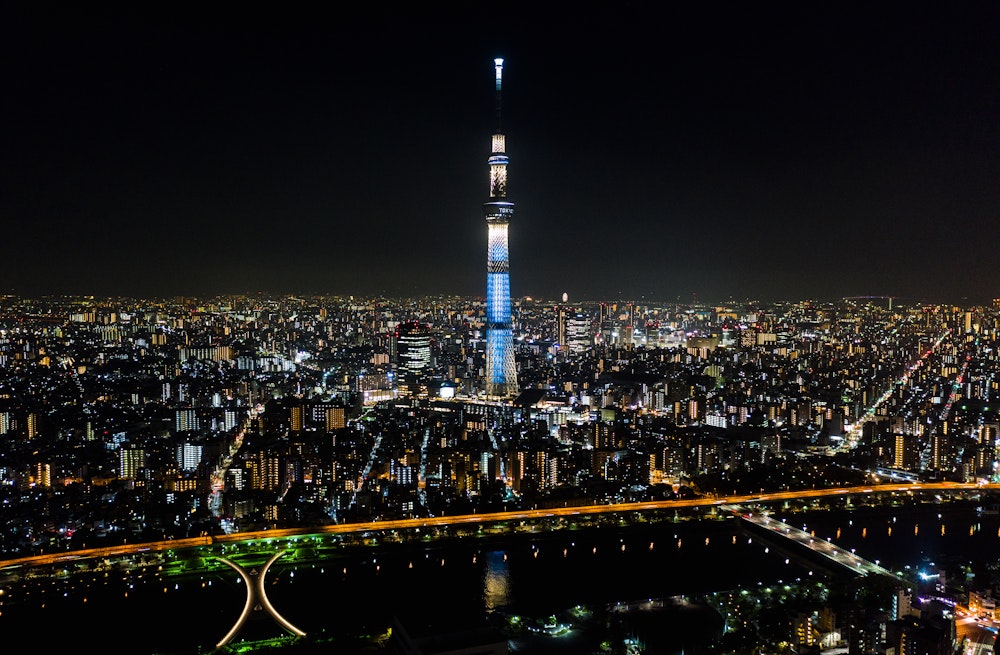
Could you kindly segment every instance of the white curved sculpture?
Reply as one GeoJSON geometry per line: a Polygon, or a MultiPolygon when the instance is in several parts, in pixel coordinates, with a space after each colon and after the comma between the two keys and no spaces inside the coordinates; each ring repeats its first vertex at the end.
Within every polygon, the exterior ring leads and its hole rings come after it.
{"type": "Polygon", "coordinates": [[[267,597],[264,585],[264,577],[271,564],[283,555],[287,551],[278,551],[264,564],[259,573],[255,571],[250,571],[226,558],[220,557],[216,558],[238,572],[246,584],[247,592],[247,598],[244,608],[236,622],[229,632],[216,645],[217,650],[228,644],[240,631],[254,609],[265,609],[277,623],[290,633],[300,637],[305,636],[306,633],[294,626],[277,612],[267,597]]]}

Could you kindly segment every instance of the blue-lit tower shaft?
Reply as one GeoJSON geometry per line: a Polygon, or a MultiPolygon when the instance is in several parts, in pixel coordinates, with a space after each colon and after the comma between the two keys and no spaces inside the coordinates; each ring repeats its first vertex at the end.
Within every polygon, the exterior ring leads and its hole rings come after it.
{"type": "Polygon", "coordinates": [[[501,111],[502,59],[495,59],[497,128],[492,137],[492,150],[489,158],[490,180],[490,198],[483,206],[488,228],[486,347],[486,392],[488,396],[511,397],[518,391],[513,342],[510,290],[508,238],[508,225],[514,211],[514,204],[508,200],[506,195],[508,158],[505,153],[505,137],[502,132],[501,111]]]}

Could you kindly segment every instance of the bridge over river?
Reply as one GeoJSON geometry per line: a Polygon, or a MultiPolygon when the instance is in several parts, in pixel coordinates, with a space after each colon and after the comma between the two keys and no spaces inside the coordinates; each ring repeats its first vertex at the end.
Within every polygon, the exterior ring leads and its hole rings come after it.
{"type": "Polygon", "coordinates": [[[861,576],[872,574],[899,578],[896,574],[878,565],[836,545],[829,541],[815,536],[811,533],[790,525],[763,512],[751,512],[742,507],[729,505],[724,507],[748,524],[760,528],[766,534],[798,544],[861,576]]]}

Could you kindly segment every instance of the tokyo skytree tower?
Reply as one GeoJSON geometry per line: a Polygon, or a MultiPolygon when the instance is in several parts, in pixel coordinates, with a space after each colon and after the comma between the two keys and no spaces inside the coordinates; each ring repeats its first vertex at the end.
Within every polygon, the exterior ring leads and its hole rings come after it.
{"type": "Polygon", "coordinates": [[[496,108],[497,126],[492,138],[492,151],[488,161],[490,173],[490,198],[482,205],[488,228],[487,269],[486,344],[486,392],[488,396],[507,398],[513,397],[518,391],[515,356],[513,344],[509,270],[508,223],[514,212],[514,204],[507,199],[507,167],[508,159],[505,153],[505,136],[502,131],[501,116],[501,94],[503,59],[494,59],[496,75],[496,108]]]}

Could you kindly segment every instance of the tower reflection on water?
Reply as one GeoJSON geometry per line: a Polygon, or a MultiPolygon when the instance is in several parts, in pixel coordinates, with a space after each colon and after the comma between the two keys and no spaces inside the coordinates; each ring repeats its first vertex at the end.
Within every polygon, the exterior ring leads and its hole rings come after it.
{"type": "Polygon", "coordinates": [[[510,573],[505,551],[492,551],[486,554],[486,564],[484,568],[483,596],[484,606],[488,613],[511,604],[511,592],[510,573]]]}

